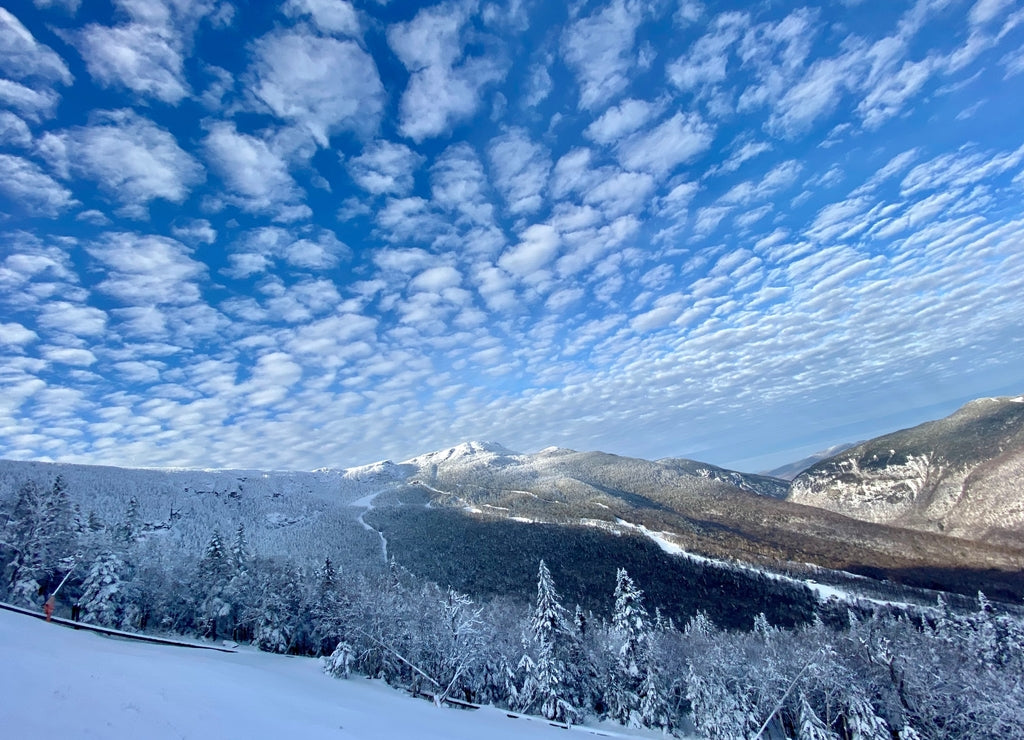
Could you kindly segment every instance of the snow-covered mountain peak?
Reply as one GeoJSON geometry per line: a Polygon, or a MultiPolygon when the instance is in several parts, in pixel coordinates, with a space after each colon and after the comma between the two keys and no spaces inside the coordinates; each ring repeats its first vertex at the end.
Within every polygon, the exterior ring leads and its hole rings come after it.
{"type": "Polygon", "coordinates": [[[477,461],[485,461],[497,458],[507,458],[516,457],[520,454],[510,450],[499,443],[490,441],[466,441],[449,448],[423,454],[406,461],[404,464],[420,466],[427,465],[436,465],[444,463],[465,463],[477,461]]]}
{"type": "Polygon", "coordinates": [[[537,452],[536,456],[541,457],[539,456],[549,457],[562,456],[576,453],[576,451],[572,449],[555,446],[549,446],[537,452]]]}
{"type": "Polygon", "coordinates": [[[400,480],[406,477],[409,471],[402,465],[397,464],[390,460],[384,460],[368,464],[347,468],[343,472],[343,477],[348,480],[361,481],[389,481],[400,480]]]}

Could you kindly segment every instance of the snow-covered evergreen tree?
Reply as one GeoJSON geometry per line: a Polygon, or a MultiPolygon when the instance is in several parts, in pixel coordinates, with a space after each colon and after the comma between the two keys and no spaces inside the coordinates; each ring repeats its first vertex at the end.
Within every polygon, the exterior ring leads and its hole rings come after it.
{"type": "Polygon", "coordinates": [[[231,567],[236,574],[241,572],[247,569],[250,556],[249,547],[245,532],[245,527],[244,523],[239,523],[236,532],[235,537],[231,545],[229,558],[231,567]]]}
{"type": "Polygon", "coordinates": [[[199,595],[198,614],[197,620],[200,634],[211,639],[231,635],[233,627],[233,606],[229,597],[229,586],[232,576],[232,567],[227,550],[224,545],[219,531],[215,530],[212,535],[198,564],[197,590],[199,595]]]}
{"type": "Polygon", "coordinates": [[[641,696],[641,686],[647,674],[649,618],[643,603],[643,593],[634,583],[625,569],[618,569],[614,596],[615,600],[612,618],[612,627],[619,644],[615,667],[610,680],[608,700],[609,714],[618,721],[629,726],[641,726],[639,712],[641,696]]]}
{"type": "Polygon", "coordinates": [[[834,740],[837,736],[822,722],[808,702],[805,696],[801,694],[798,719],[799,725],[796,740],[834,740]]]}
{"type": "Polygon", "coordinates": [[[537,599],[530,623],[530,632],[536,660],[527,659],[521,664],[526,674],[526,683],[521,694],[535,696],[541,714],[550,720],[569,721],[575,719],[576,711],[568,699],[566,691],[564,654],[568,643],[570,630],[567,613],[562,605],[545,562],[540,560],[538,571],[537,599]]]}
{"type": "Polygon", "coordinates": [[[721,681],[698,673],[691,668],[687,680],[687,698],[691,704],[693,722],[702,735],[710,740],[735,740],[751,737],[757,732],[759,723],[748,697],[721,681]]]}
{"type": "Polygon", "coordinates": [[[27,605],[38,606],[44,598],[38,594],[56,587],[56,576],[63,576],[69,566],[76,539],[73,526],[73,513],[64,479],[59,475],[51,488],[45,488],[32,481],[26,482],[19,488],[10,510],[3,514],[0,535],[0,563],[3,567],[4,585],[12,600],[27,605]]]}
{"type": "Polygon", "coordinates": [[[845,716],[847,733],[850,740],[891,740],[892,735],[885,720],[878,716],[871,704],[859,691],[855,691],[848,704],[845,716]]]}
{"type": "Polygon", "coordinates": [[[124,579],[128,576],[126,565],[120,556],[112,551],[101,555],[92,565],[82,585],[83,592],[78,602],[82,610],[81,621],[108,627],[122,628],[129,604],[125,591],[124,579]]]}
{"type": "MultiPolygon", "coordinates": [[[[655,660],[648,660],[646,674],[640,688],[639,720],[642,725],[651,728],[668,731],[672,725],[671,717],[669,712],[667,687],[655,660]]],[[[653,654],[653,647],[648,651],[653,654]]]]}

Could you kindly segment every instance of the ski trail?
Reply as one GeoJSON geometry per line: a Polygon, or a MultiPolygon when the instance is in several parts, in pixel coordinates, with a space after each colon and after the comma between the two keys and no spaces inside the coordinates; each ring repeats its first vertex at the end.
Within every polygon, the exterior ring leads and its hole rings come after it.
{"type": "Polygon", "coordinates": [[[370,494],[352,502],[351,506],[365,509],[356,519],[361,525],[365,529],[376,533],[380,539],[382,559],[385,564],[388,562],[388,543],[383,533],[366,522],[364,516],[370,511],[374,509],[374,499],[386,491],[382,490],[370,494]]]}

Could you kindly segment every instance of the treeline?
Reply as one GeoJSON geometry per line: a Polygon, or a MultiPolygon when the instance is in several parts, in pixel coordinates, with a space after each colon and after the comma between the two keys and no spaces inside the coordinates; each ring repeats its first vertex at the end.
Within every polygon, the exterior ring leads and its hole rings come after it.
{"type": "Polygon", "coordinates": [[[38,607],[75,563],[58,601],[64,613],[76,604],[83,620],[121,629],[159,631],[252,643],[263,650],[322,657],[326,671],[339,676],[367,675],[413,691],[533,713],[568,723],[594,716],[678,734],[695,731],[708,738],[783,737],[796,738],[998,738],[1015,736],[1024,722],[1024,628],[980,597],[974,610],[960,613],[944,605],[908,612],[890,608],[848,617],[839,629],[817,621],[785,630],[760,617],[750,631],[724,631],[701,612],[681,625],[648,608],[643,592],[622,568],[607,585],[608,617],[564,605],[545,562],[538,563],[536,595],[531,605],[496,597],[483,603],[415,577],[394,563],[379,573],[339,572],[328,559],[315,567],[253,554],[242,526],[225,535],[214,531],[202,552],[168,554],[155,547],[131,503],[118,523],[80,517],[67,503],[67,491],[60,479],[49,489],[27,484],[0,511],[0,564],[4,599],[38,607]]]}

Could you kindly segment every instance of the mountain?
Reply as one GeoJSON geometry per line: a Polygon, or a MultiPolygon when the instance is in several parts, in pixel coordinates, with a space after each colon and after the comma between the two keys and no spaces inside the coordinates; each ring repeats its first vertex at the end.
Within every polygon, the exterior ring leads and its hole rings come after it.
{"type": "MultiPolygon", "coordinates": [[[[497,561],[507,570],[523,557],[515,549],[529,538],[533,549],[544,547],[537,532],[544,524],[560,527],[554,536],[559,547],[588,530],[643,537],[663,548],[764,567],[796,567],[802,563],[880,576],[908,584],[957,590],[1017,591],[1024,554],[1018,546],[996,546],[866,522],[742,489],[729,471],[716,471],[709,465],[677,460],[650,461],[599,453],[550,448],[531,455],[521,455],[491,444],[471,443],[411,459],[402,465],[416,469],[403,496],[379,497],[364,519],[383,532],[400,561],[414,542],[429,542],[432,549],[406,561],[407,566],[442,582],[453,579],[465,588],[479,587],[472,574],[497,561]],[[467,541],[474,540],[485,552],[468,552],[467,541]],[[507,553],[487,556],[501,548],[507,542],[507,553]],[[476,564],[467,571],[462,565],[468,560],[476,564]]],[[[752,477],[745,476],[743,485],[750,489],[752,477]]],[[[759,479],[767,491],[776,485],[759,479]]]]}
{"type": "Polygon", "coordinates": [[[845,443],[835,445],[794,462],[788,463],[765,472],[761,475],[780,479],[789,482],[801,473],[817,463],[837,455],[859,443],[845,443]]]}
{"type": "Polygon", "coordinates": [[[980,399],[970,402],[949,416],[863,442],[811,467],[792,480],[788,501],[822,508],[865,521],[898,526],[924,532],[941,532],[954,537],[1015,546],[1021,542],[1024,526],[1024,396],[980,399]]]}
{"type": "Polygon", "coordinates": [[[199,557],[215,530],[228,537],[241,525],[255,554],[311,566],[328,558],[347,572],[381,571],[390,559],[417,576],[480,598],[529,600],[535,592],[537,560],[545,559],[566,601],[605,614],[617,568],[625,567],[647,593],[648,605],[681,622],[702,609],[721,626],[746,626],[762,611],[775,624],[805,623],[818,608],[818,599],[804,581],[843,582],[842,570],[899,584],[973,594],[980,589],[992,597],[1015,600],[1024,596],[1024,551],[1018,546],[950,538],[940,533],[897,528],[782,499],[784,480],[748,475],[689,460],[671,459],[653,461],[557,448],[523,455],[494,443],[468,442],[401,462],[384,461],[358,467],[301,472],[130,469],[0,460],[0,509],[27,480],[48,488],[61,475],[80,521],[111,532],[133,509],[139,521],[137,537],[155,563],[199,557]]]}

